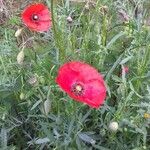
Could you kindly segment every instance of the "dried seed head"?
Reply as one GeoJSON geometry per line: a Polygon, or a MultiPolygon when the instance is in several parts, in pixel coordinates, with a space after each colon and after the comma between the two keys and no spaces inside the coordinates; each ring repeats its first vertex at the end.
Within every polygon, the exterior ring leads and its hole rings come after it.
{"type": "Polygon", "coordinates": [[[118,11],[120,17],[123,22],[128,22],[130,19],[129,15],[123,10],[122,9],[118,11]]]}
{"type": "Polygon", "coordinates": [[[111,122],[109,125],[109,129],[114,132],[116,132],[117,131],[119,126],[117,122],[111,122]]]}
{"type": "Polygon", "coordinates": [[[85,6],[85,10],[89,10],[90,8],[89,4],[88,2],[85,6]]]}
{"type": "Polygon", "coordinates": [[[20,65],[22,65],[24,61],[24,55],[25,57],[24,52],[22,49],[18,54],[17,57],[17,63],[20,65]]]}
{"type": "Polygon", "coordinates": [[[100,7],[100,11],[103,15],[107,13],[108,13],[109,9],[108,6],[105,5],[100,7]]]}
{"type": "Polygon", "coordinates": [[[15,33],[15,37],[19,37],[21,34],[23,30],[23,28],[18,29],[15,33]]]}

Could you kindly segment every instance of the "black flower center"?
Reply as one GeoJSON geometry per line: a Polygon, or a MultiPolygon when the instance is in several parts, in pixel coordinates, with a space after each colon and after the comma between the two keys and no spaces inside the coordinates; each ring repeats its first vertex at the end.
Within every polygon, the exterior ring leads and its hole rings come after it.
{"type": "Polygon", "coordinates": [[[33,15],[32,16],[32,20],[36,21],[39,20],[39,16],[35,14],[33,15]]]}
{"type": "Polygon", "coordinates": [[[76,83],[74,84],[73,85],[71,91],[77,96],[82,96],[84,91],[84,88],[82,84],[80,83],[76,83]]]}

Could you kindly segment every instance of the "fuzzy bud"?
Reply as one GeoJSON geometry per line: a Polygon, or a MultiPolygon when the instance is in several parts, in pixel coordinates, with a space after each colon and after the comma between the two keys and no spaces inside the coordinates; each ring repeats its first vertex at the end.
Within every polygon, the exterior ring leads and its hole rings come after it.
{"type": "Polygon", "coordinates": [[[44,103],[44,107],[45,113],[47,116],[50,111],[51,109],[51,103],[49,99],[47,99],[44,103]]]}
{"type": "Polygon", "coordinates": [[[17,63],[20,65],[22,65],[24,60],[24,51],[22,50],[18,53],[17,58],[17,63]]]}
{"type": "Polygon", "coordinates": [[[18,29],[15,33],[15,37],[19,37],[21,35],[23,28],[18,29]]]}
{"type": "Polygon", "coordinates": [[[117,122],[111,122],[109,125],[109,129],[114,132],[116,132],[118,130],[119,126],[117,122]]]}
{"type": "Polygon", "coordinates": [[[24,93],[20,93],[20,96],[19,96],[21,100],[25,99],[25,97],[24,93]]]}

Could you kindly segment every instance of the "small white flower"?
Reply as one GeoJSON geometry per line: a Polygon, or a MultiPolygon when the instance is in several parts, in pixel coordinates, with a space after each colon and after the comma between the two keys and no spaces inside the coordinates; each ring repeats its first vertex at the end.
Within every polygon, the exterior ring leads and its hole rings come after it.
{"type": "Polygon", "coordinates": [[[114,132],[116,132],[118,130],[119,126],[117,122],[111,122],[109,125],[109,129],[114,132]]]}

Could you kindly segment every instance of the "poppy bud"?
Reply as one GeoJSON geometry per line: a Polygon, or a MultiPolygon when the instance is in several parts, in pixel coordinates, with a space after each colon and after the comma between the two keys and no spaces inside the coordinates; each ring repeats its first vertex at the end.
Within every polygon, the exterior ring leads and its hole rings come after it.
{"type": "Polygon", "coordinates": [[[117,122],[111,122],[109,125],[109,129],[114,132],[116,132],[117,131],[119,126],[117,122]]]}
{"type": "Polygon", "coordinates": [[[45,80],[43,76],[41,76],[39,77],[39,81],[41,84],[45,84],[45,80]]]}
{"type": "Polygon", "coordinates": [[[21,92],[20,96],[19,96],[21,100],[25,99],[25,97],[24,93],[21,92]]]}
{"type": "Polygon", "coordinates": [[[24,51],[22,50],[18,53],[17,58],[17,63],[20,65],[22,65],[24,60],[24,51]]]}
{"type": "Polygon", "coordinates": [[[125,127],[124,130],[126,132],[129,130],[125,127]]]}
{"type": "Polygon", "coordinates": [[[45,113],[47,116],[50,111],[51,109],[51,103],[49,99],[47,99],[44,103],[44,107],[45,113]]]}
{"type": "Polygon", "coordinates": [[[23,28],[18,29],[15,33],[15,37],[19,37],[21,35],[23,28]]]}

